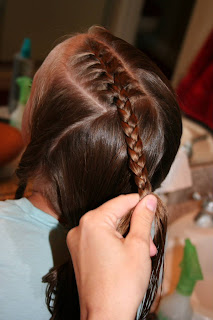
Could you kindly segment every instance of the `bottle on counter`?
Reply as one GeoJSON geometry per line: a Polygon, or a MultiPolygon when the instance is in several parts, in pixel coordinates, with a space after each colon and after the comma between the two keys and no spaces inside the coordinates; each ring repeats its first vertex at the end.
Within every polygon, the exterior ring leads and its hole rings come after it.
{"type": "Polygon", "coordinates": [[[22,120],[24,109],[30,94],[32,79],[28,77],[24,76],[25,77],[20,77],[16,79],[17,84],[19,88],[19,101],[17,106],[15,109],[11,114],[10,119],[10,125],[17,128],[21,130],[22,120]]]}
{"type": "Polygon", "coordinates": [[[30,78],[34,77],[33,76],[34,66],[33,60],[31,58],[31,41],[29,38],[25,38],[20,52],[16,54],[15,54],[13,62],[13,68],[12,81],[10,90],[8,106],[9,110],[9,114],[13,112],[17,106],[19,97],[19,89],[16,80],[19,77],[26,76],[30,78]]]}
{"type": "Polygon", "coordinates": [[[191,306],[190,299],[192,293],[196,283],[199,280],[203,280],[203,277],[196,249],[189,239],[186,239],[185,242],[184,252],[184,256],[180,266],[182,270],[178,284],[174,293],[162,299],[159,310],[158,316],[160,320],[191,320],[193,315],[193,311],[191,306]]]}

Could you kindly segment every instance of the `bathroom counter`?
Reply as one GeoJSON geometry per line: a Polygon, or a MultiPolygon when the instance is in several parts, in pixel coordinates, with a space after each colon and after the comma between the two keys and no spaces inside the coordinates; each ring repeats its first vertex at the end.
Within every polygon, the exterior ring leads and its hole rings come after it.
{"type": "Polygon", "coordinates": [[[181,217],[182,217],[187,214],[198,213],[201,208],[201,201],[191,200],[188,201],[176,204],[169,205],[167,206],[168,210],[168,225],[169,225],[181,217]]]}

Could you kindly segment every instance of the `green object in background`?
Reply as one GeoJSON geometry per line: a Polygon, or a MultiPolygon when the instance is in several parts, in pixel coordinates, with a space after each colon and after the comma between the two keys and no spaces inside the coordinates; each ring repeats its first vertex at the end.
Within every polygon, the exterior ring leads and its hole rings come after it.
{"type": "Polygon", "coordinates": [[[158,312],[158,316],[160,320],[183,320],[191,320],[193,316],[193,311],[190,300],[194,287],[197,281],[203,279],[203,277],[198,257],[197,251],[195,247],[189,239],[185,239],[184,253],[182,261],[180,264],[181,269],[181,273],[178,284],[174,293],[163,298],[160,304],[160,307],[158,312]]]}
{"type": "Polygon", "coordinates": [[[181,269],[182,269],[179,281],[176,289],[178,293],[179,293],[185,296],[190,296],[192,293],[195,285],[198,280],[203,280],[203,276],[198,258],[197,251],[194,245],[192,245],[191,241],[188,239],[186,239],[185,242],[184,252],[184,256],[182,261],[180,265],[181,269]]]}
{"type": "Polygon", "coordinates": [[[19,88],[19,100],[18,100],[20,104],[25,105],[26,105],[28,99],[30,94],[31,89],[32,79],[28,77],[24,76],[16,79],[16,83],[18,84],[19,88]]]}
{"type": "Polygon", "coordinates": [[[168,320],[168,318],[163,315],[162,312],[159,312],[158,315],[159,320],[168,320]]]}
{"type": "Polygon", "coordinates": [[[15,110],[11,113],[10,122],[11,125],[21,130],[22,124],[22,119],[25,107],[26,104],[30,94],[31,89],[32,79],[26,76],[23,76],[16,79],[16,82],[19,88],[19,96],[18,105],[15,110]]]}
{"type": "Polygon", "coordinates": [[[19,98],[19,88],[17,84],[17,78],[22,77],[28,77],[32,78],[33,77],[34,65],[33,61],[31,57],[31,39],[29,38],[24,38],[24,39],[20,52],[16,53],[13,60],[13,70],[11,86],[10,91],[9,99],[8,103],[9,113],[12,114],[16,108],[18,104],[19,98]]]}

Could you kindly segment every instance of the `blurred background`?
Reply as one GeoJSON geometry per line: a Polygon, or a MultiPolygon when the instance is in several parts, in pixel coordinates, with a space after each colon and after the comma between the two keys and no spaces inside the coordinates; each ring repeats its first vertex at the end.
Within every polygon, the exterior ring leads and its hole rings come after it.
{"type": "Polygon", "coordinates": [[[135,45],[149,55],[159,66],[176,87],[180,80],[185,76],[190,65],[209,35],[213,25],[213,0],[99,0],[60,0],[31,1],[23,0],[18,1],[12,0],[0,0],[0,76],[1,104],[7,101],[2,92],[7,93],[10,86],[13,56],[20,50],[24,38],[29,37],[32,42],[32,57],[37,68],[49,52],[64,35],[85,31],[89,27],[94,24],[106,26],[116,35],[135,45]]]}

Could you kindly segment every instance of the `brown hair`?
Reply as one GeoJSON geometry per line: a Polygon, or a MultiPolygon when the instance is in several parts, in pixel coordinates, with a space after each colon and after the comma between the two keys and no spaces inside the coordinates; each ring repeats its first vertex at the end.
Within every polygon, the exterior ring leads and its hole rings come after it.
{"type": "MultiPolygon", "coordinates": [[[[121,39],[117,38],[101,27],[91,27],[87,33],[76,37],[76,46],[74,51],[70,39],[59,45],[60,54],[51,54],[42,67],[47,77],[38,77],[32,101],[32,113],[30,129],[31,137],[30,142],[21,160],[17,173],[20,180],[17,197],[21,197],[29,179],[35,176],[45,182],[42,191],[53,207],[60,215],[60,219],[70,228],[77,226],[82,215],[115,196],[138,191],[141,198],[159,186],[167,174],[178,150],[182,129],[180,111],[174,94],[168,81],[160,71],[143,53],[121,39]]],[[[69,261],[66,265],[54,267],[43,279],[49,283],[47,290],[47,303],[53,319],[69,319],[71,314],[73,319],[80,319],[76,284],[69,269],[70,265],[69,261]]],[[[167,218],[165,210],[160,200],[158,202],[154,242],[159,252],[152,259],[152,272],[140,319],[146,316],[156,295],[163,260],[167,218]]],[[[129,216],[120,223],[119,229],[124,235],[128,232],[129,216]]]]}

